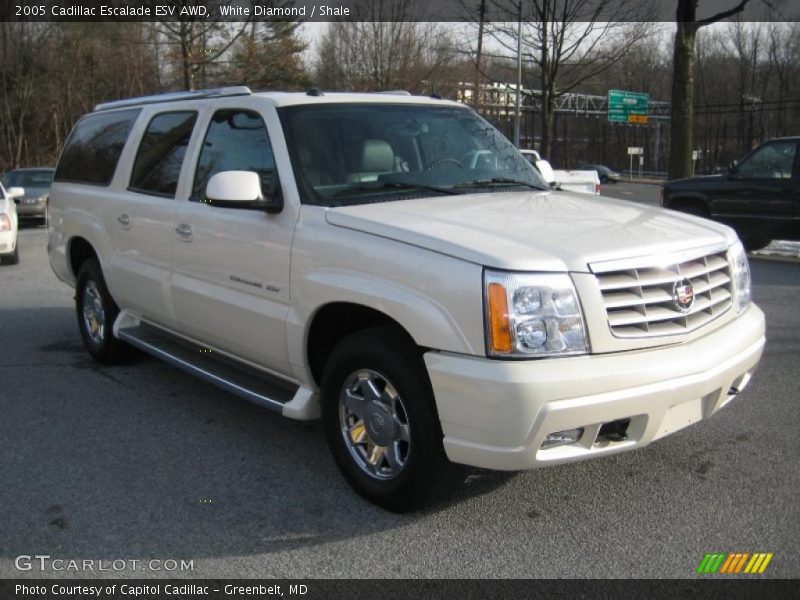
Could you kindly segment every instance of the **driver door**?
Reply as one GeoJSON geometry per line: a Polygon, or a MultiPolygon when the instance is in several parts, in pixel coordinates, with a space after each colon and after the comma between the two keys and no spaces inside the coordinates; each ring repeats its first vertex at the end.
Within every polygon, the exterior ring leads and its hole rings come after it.
{"type": "Polygon", "coordinates": [[[288,203],[279,214],[268,214],[262,210],[213,206],[205,202],[205,189],[210,176],[223,171],[255,171],[262,177],[262,188],[266,190],[277,173],[271,139],[277,125],[277,115],[264,115],[258,105],[245,99],[237,99],[237,103],[215,110],[206,125],[203,144],[194,158],[195,167],[192,187],[188,200],[181,203],[176,219],[172,298],[181,331],[195,340],[282,374],[290,374],[286,345],[286,321],[289,305],[289,283],[291,242],[297,214],[288,203]]]}
{"type": "Polygon", "coordinates": [[[770,237],[776,238],[789,235],[794,217],[795,203],[798,194],[797,173],[797,141],[777,140],[763,144],[743,159],[722,189],[719,197],[710,199],[712,212],[725,222],[740,230],[769,232],[770,237]]]}

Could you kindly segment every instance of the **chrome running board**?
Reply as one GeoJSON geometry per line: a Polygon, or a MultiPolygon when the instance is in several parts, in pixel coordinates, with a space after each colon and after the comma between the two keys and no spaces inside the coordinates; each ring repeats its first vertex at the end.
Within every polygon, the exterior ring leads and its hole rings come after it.
{"type": "Polygon", "coordinates": [[[228,392],[287,416],[302,417],[286,413],[285,408],[303,389],[299,385],[256,370],[227,357],[216,354],[210,349],[175,336],[156,327],[141,322],[137,324],[128,323],[116,330],[116,337],[149,354],[221,388],[228,392]]]}

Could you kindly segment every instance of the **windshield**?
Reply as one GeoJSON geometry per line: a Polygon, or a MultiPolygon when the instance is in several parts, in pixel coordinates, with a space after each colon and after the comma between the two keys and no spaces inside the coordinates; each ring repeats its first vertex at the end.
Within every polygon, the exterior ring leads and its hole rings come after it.
{"type": "Polygon", "coordinates": [[[428,105],[364,104],[365,103],[292,106],[279,109],[303,202],[331,206],[479,191],[505,191],[522,188],[550,189],[538,173],[516,148],[489,123],[468,108],[428,105]]]}
{"type": "Polygon", "coordinates": [[[36,170],[18,170],[7,173],[3,179],[3,184],[7,187],[40,188],[49,188],[51,185],[53,170],[49,169],[38,169],[36,170]]]}

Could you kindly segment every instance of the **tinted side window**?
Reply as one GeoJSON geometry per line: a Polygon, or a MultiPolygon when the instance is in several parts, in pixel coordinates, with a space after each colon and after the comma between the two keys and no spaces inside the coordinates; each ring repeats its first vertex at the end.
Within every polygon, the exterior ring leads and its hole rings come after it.
{"type": "Polygon", "coordinates": [[[162,196],[174,197],[183,161],[197,116],[196,112],[183,112],[165,113],[157,115],[151,120],[139,146],[134,164],[130,182],[130,189],[162,196]]]}
{"type": "Polygon", "coordinates": [[[267,131],[263,119],[256,112],[245,110],[218,110],[213,116],[206,135],[198,161],[191,200],[200,201],[204,199],[206,186],[210,177],[219,172],[235,170],[254,171],[261,176],[262,193],[266,193],[272,183],[275,171],[275,161],[267,131]]]}
{"type": "Polygon", "coordinates": [[[112,179],[123,148],[132,127],[140,111],[140,109],[91,114],[79,121],[68,140],[55,173],[54,180],[103,185],[109,185],[112,179]]]}
{"type": "Polygon", "coordinates": [[[739,178],[771,178],[787,179],[791,178],[796,150],[796,142],[774,142],[762,146],[742,162],[737,171],[739,178]]]}

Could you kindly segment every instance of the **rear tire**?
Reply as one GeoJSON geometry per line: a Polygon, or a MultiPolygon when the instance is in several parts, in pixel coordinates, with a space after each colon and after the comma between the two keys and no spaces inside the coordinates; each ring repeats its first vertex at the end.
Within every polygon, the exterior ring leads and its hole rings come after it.
{"type": "Polygon", "coordinates": [[[96,259],[90,258],[83,262],[79,270],[76,288],[76,309],[79,329],[86,349],[95,360],[104,364],[114,364],[129,358],[133,348],[114,337],[112,331],[113,325],[119,313],[119,309],[108,291],[100,266],[96,259]]]}
{"type": "Polygon", "coordinates": [[[352,334],[334,348],[325,366],[322,381],[323,414],[324,428],[330,450],[338,467],[352,488],[366,499],[394,512],[405,512],[419,507],[428,497],[448,466],[442,445],[442,436],[431,385],[419,350],[404,333],[392,327],[377,327],[352,334]]]}

